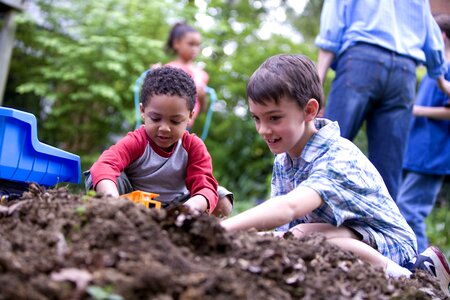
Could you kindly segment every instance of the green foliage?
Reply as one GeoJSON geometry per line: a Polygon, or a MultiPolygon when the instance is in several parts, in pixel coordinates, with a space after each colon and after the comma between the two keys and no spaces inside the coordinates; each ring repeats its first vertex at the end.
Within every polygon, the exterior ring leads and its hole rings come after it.
{"type": "Polygon", "coordinates": [[[99,300],[121,300],[125,299],[122,296],[115,294],[112,292],[113,288],[109,286],[105,287],[101,287],[93,285],[90,285],[86,290],[89,295],[90,296],[94,299],[99,300]]]}
{"type": "Polygon", "coordinates": [[[82,206],[78,206],[75,210],[76,214],[79,216],[83,216],[86,212],[86,208],[83,204],[82,206]]]}
{"type": "Polygon", "coordinates": [[[427,235],[429,239],[430,244],[438,246],[443,251],[446,256],[450,258],[450,234],[449,236],[450,228],[450,223],[449,204],[444,207],[438,207],[434,208],[432,212],[428,217],[426,222],[427,224],[427,235]]]}
{"type": "Polygon", "coordinates": [[[324,0],[309,0],[307,5],[301,17],[299,17],[294,13],[292,9],[288,11],[288,17],[292,23],[295,28],[299,28],[305,40],[310,42],[318,35],[320,27],[320,16],[324,0]]]}

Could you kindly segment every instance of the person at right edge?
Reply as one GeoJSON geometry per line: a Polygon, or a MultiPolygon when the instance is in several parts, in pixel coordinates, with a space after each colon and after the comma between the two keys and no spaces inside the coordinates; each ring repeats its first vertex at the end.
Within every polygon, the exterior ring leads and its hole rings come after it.
{"type": "Polygon", "coordinates": [[[338,122],[342,137],[353,140],[365,120],[367,134],[369,159],[379,171],[393,199],[396,200],[401,179],[403,158],[411,118],[416,86],[416,65],[425,64],[429,77],[436,81],[440,89],[446,94],[450,94],[450,83],[443,78],[447,68],[444,56],[444,47],[440,30],[432,16],[428,0],[368,0],[364,1],[352,0],[325,0],[321,13],[320,32],[315,41],[319,50],[317,66],[320,80],[324,82],[329,67],[335,69],[335,75],[328,98],[328,102],[324,114],[325,118],[338,122]]]}
{"type": "MultiPolygon", "coordinates": [[[[403,178],[397,199],[397,204],[403,216],[416,234],[419,252],[424,251],[428,246],[425,220],[432,210],[444,181],[446,175],[450,175],[450,116],[449,97],[438,89],[435,81],[426,75],[420,83],[415,104],[413,108],[414,119],[412,119],[403,165],[403,178]]],[[[446,60],[450,62],[450,15],[442,14],[434,18],[441,29],[445,47],[446,60]]],[[[450,80],[450,69],[444,76],[450,80]]]]}

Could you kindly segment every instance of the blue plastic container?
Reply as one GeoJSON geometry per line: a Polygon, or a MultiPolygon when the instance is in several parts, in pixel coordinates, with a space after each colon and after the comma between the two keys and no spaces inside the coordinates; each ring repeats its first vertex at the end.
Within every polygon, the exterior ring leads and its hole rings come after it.
{"type": "Polygon", "coordinates": [[[80,183],[81,177],[81,172],[80,157],[73,154],[40,142],[37,136],[37,125],[35,115],[10,108],[0,107],[0,178],[2,179],[20,182],[34,182],[46,186],[51,186],[63,182],[80,183]]]}

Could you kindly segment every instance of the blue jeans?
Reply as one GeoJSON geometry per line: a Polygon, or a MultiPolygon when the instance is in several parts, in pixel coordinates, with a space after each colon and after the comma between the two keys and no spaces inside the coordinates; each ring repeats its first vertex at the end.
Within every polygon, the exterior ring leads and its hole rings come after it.
{"type": "Polygon", "coordinates": [[[335,78],[332,84],[324,117],[334,121],[338,121],[341,131],[341,136],[350,140],[354,139],[365,120],[368,143],[368,153],[369,159],[379,171],[393,199],[396,199],[401,177],[403,157],[411,116],[412,105],[415,97],[416,73],[416,65],[414,60],[379,47],[361,43],[351,47],[338,57],[335,78]]]}
{"type": "Polygon", "coordinates": [[[402,214],[415,233],[417,240],[419,253],[423,252],[428,246],[428,242],[426,234],[426,225],[425,220],[434,206],[438,194],[442,186],[445,176],[443,175],[437,175],[418,173],[410,171],[405,171],[402,183],[400,187],[397,199],[397,204],[402,214]]]}

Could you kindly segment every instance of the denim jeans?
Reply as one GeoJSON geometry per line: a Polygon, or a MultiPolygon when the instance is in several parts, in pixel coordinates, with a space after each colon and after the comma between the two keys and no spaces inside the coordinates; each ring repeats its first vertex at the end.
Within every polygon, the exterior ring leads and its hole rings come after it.
{"type": "Polygon", "coordinates": [[[401,177],[403,157],[415,95],[416,75],[416,64],[414,60],[376,46],[361,43],[347,49],[337,60],[335,78],[332,84],[324,117],[334,121],[338,121],[341,131],[341,136],[350,140],[354,139],[365,120],[368,143],[368,157],[380,173],[393,199],[396,199],[401,177]]]}
{"type": "Polygon", "coordinates": [[[417,240],[419,253],[423,252],[428,246],[428,242],[426,234],[426,227],[425,220],[434,206],[438,194],[442,186],[445,176],[446,175],[437,175],[418,173],[410,171],[405,171],[402,183],[400,187],[397,199],[397,204],[402,214],[415,233],[417,240]]]}

